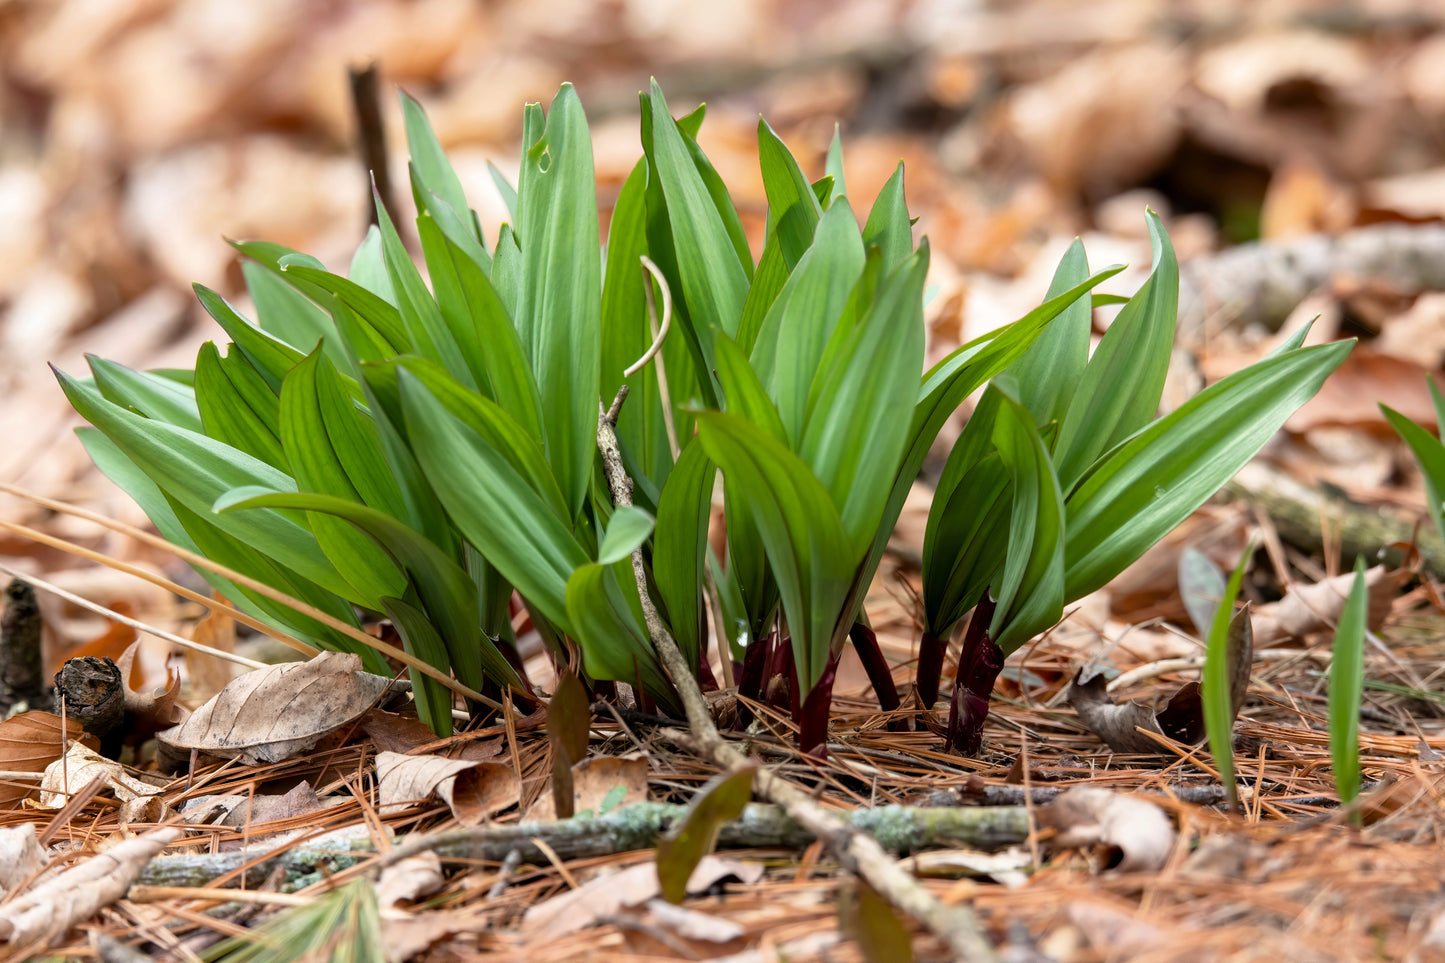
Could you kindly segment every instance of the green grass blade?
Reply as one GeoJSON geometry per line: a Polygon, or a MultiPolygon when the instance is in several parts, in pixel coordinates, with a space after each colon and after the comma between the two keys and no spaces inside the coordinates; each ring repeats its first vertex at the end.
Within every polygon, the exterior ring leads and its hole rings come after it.
{"type": "MultiPolygon", "coordinates": [[[[1328,706],[1331,756],[1335,783],[1342,805],[1350,806],[1358,796],[1361,783],[1359,725],[1363,690],[1364,658],[1368,597],[1365,575],[1366,563],[1361,555],[1356,562],[1351,590],[1340,616],[1334,640],[1333,655],[1329,673],[1328,706]]],[[[1356,810],[1351,816],[1357,824],[1360,820],[1360,813],[1356,810]]]]}
{"type": "Polygon", "coordinates": [[[1205,724],[1210,751],[1232,806],[1239,809],[1238,790],[1235,780],[1232,733],[1235,716],[1234,694],[1232,684],[1233,668],[1231,664],[1230,627],[1234,617],[1234,605],[1238,597],[1244,575],[1254,551],[1254,544],[1252,540],[1231,574],[1211,624],[1206,642],[1205,662],[1202,674],[1202,695],[1205,724]]]}

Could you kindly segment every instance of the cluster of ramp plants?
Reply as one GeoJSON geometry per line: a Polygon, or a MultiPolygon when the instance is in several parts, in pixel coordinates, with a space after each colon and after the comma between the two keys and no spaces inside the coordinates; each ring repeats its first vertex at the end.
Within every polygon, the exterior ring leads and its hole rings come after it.
{"type": "MultiPolygon", "coordinates": [[[[709,667],[709,620],[727,680],[743,694],[791,710],[807,750],[823,747],[834,669],[845,644],[856,646],[885,709],[902,703],[861,606],[907,495],[942,425],[970,395],[986,388],[948,459],[929,520],[923,567],[925,622],[916,689],[924,709],[936,701],[950,633],[972,610],[954,689],[949,742],[973,752],[1002,657],[1061,619],[1065,603],[1106,583],[1219,488],[1345,358],[1348,343],[1303,347],[1302,337],[1155,421],[1173,337],[1179,268],[1154,215],[1155,273],[1124,306],[1090,359],[1091,307],[1125,300],[1092,293],[1120,267],[1090,273],[1080,244],[1069,249],[1041,306],[923,370],[928,241],[915,241],[900,167],[866,212],[849,197],[836,138],[822,179],[811,180],[765,120],[757,128],[768,221],[757,259],[724,182],[697,143],[704,108],[674,118],[656,83],[640,99],[642,155],[623,185],[602,237],[587,120],[572,86],[524,112],[522,158],[516,188],[497,175],[511,218],[489,243],[419,105],[404,96],[415,222],[377,201],[376,222],[343,272],[275,243],[238,242],[254,319],[200,285],[196,294],[230,341],[202,346],[193,369],[140,372],[94,357],[88,379],[58,374],[70,402],[90,423],[81,436],[99,467],[133,496],[166,538],[351,626],[388,618],[409,654],[479,694],[534,699],[513,635],[522,608],[559,665],[576,662],[595,695],[624,682],[664,713],[680,705],[644,622],[643,592],[705,686],[717,684],[709,667]],[[615,507],[597,454],[598,422],[626,384],[614,426],[636,504],[615,507]],[[723,523],[709,542],[710,518],[720,497],[723,523]],[[402,238],[417,238],[420,266],[402,238]]],[[[200,574],[246,612],[320,648],[356,651],[373,670],[386,670],[376,651],[277,598],[204,569],[200,574]]],[[[453,692],[436,677],[412,673],[418,712],[440,735],[452,728],[453,692]]]]}

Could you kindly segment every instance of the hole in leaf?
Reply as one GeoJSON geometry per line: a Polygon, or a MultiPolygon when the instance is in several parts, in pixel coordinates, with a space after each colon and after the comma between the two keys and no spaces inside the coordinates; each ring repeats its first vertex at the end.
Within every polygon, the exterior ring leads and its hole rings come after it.
{"type": "Polygon", "coordinates": [[[551,159],[550,148],[543,151],[538,160],[538,170],[544,174],[549,170],[551,163],[551,159]]]}

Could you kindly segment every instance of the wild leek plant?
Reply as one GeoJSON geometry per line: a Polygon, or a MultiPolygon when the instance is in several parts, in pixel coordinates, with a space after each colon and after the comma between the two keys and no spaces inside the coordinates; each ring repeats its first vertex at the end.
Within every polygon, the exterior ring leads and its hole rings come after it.
{"type": "MultiPolygon", "coordinates": [[[[1442,512],[1442,499],[1445,495],[1445,445],[1434,435],[1399,412],[1381,403],[1381,409],[1388,420],[1409,446],[1422,472],[1426,498],[1426,510],[1438,532],[1445,538],[1445,516],[1442,512]]],[[[1445,429],[1445,398],[1431,377],[1427,381],[1437,419],[1437,432],[1445,429]]]]}
{"type": "MultiPolygon", "coordinates": [[[[266,242],[238,243],[256,324],[204,287],[197,294],[232,343],[202,348],[194,370],[141,373],[95,358],[90,380],[59,376],[70,401],[94,426],[81,434],[101,469],[131,492],[165,536],[354,626],[366,612],[389,617],[408,652],[476,691],[530,690],[515,649],[509,605],[518,600],[559,664],[578,654],[589,685],[626,681],[668,709],[677,698],[652,649],[640,592],[645,592],[704,684],[709,684],[705,612],[712,607],[728,673],[740,662],[740,692],[791,708],[809,749],[823,745],[835,660],[852,637],[887,708],[899,704],[888,670],[862,618],[862,600],[927,450],[961,400],[1013,365],[1014,381],[992,392],[965,445],[1011,474],[1001,492],[991,476],[963,481],[973,462],[954,465],[944,504],[948,538],[976,505],[1006,506],[986,576],[1004,613],[991,634],[1010,644],[1058,619],[1061,530],[1068,509],[1071,589],[1101,585],[1121,556],[1149,545],[1221,483],[1216,464],[1257,448],[1348,348],[1295,350],[1247,384],[1220,383],[1205,416],[1139,432],[1157,403],[1172,305],[1149,310],[1147,365],[1135,365],[1138,336],[1111,335],[1079,385],[1089,291],[1119,268],[1088,274],[1078,251],[1044,304],[1016,323],[960,348],[921,377],[927,241],[915,246],[899,168],[858,227],[836,139],[823,178],[812,183],[766,121],[757,130],[769,219],[757,263],[725,186],[696,141],[703,108],[675,120],[655,82],[641,98],[641,156],[615,203],[603,257],[587,122],[573,88],[524,111],[522,168],[515,190],[501,180],[512,217],[490,245],[418,104],[404,98],[418,239],[429,286],[384,207],[344,276],[306,255],[266,242]],[[598,469],[598,408],[630,388],[615,424],[636,507],[615,508],[598,469]],[[718,471],[722,473],[726,546],[715,556],[706,536],[718,471]],[[1218,412],[1238,403],[1244,413],[1232,448],[1212,434],[1218,412]],[[1034,415],[1096,396],[1058,430],[1034,415]],[[1170,489],[1169,512],[1139,508],[1138,492],[1170,489]],[[1178,462],[1201,452],[1211,467],[1202,480],[1178,462]],[[1143,445],[1151,472],[1140,478],[1131,452],[1143,445]],[[1115,499],[1141,518],[1132,524],[1109,507],[1115,499]],[[1069,452],[1064,486],[1051,465],[1069,452]],[[1045,409],[1037,385],[1058,384],[1045,409]]],[[[210,573],[212,584],[254,615],[325,648],[355,648],[351,637],[210,573]]],[[[451,693],[427,678],[414,681],[420,713],[440,733],[450,728],[451,693]]],[[[929,630],[938,637],[983,594],[954,598],[929,630]]],[[[930,570],[961,544],[932,536],[930,570]]]]}
{"type": "MultiPolygon", "coordinates": [[[[1267,358],[1212,385],[1169,414],[1155,421],[1172,349],[1178,297],[1178,263],[1161,223],[1152,213],[1147,216],[1154,249],[1154,273],[1121,310],[1090,357],[1091,300],[1079,298],[1057,315],[1020,360],[989,385],[948,459],[931,506],[923,554],[924,631],[918,667],[918,690],[924,707],[935,700],[948,637],[961,618],[973,608],[955,682],[949,725],[950,745],[970,755],[979,749],[989,696],[1006,655],[1062,619],[1064,605],[1106,584],[1203,503],[1237,472],[1342,362],[1354,342],[1305,347],[1303,330],[1267,358]]],[[[1050,294],[1076,290],[1089,274],[1084,249],[1076,241],[1057,268],[1050,294]]]]}

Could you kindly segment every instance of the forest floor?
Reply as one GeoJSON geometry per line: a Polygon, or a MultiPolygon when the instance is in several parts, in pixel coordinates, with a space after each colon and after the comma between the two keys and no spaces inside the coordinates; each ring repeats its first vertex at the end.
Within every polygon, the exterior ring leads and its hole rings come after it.
{"type": "MultiPolygon", "coordinates": [[[[1445,16],[1376,1],[1179,4],[1138,0],[981,5],[876,0],[804,5],[764,0],[706,18],[687,4],[364,0],[311,6],[302,32],[282,5],[242,4],[223,16],[202,0],[117,0],[99,20],[91,3],[0,4],[0,481],[140,527],[145,517],[90,466],[45,360],[75,372],[89,351],[141,368],[188,364],[199,344],[220,334],[189,299],[192,280],[233,295],[241,280],[225,236],[277,240],[335,262],[365,227],[365,181],[353,150],[345,67],[362,55],[423,100],[492,237],[503,214],[484,161],[516,172],[521,106],[575,80],[593,123],[600,200],[608,206],[638,154],[633,93],[655,72],[673,101],[709,100],[701,143],[729,185],[755,242],[766,220],[753,131],[761,111],[814,173],[839,121],[849,184],[868,201],[903,158],[909,205],[934,248],[928,312],[930,361],[1037,304],[1063,246],[1081,234],[1095,263],[1132,264],[1108,289],[1128,294],[1148,272],[1147,204],[1163,215],[1185,268],[1179,339],[1165,407],[1265,354],[1292,329],[1318,315],[1315,338],[1361,337],[1357,351],[1238,480],[1130,569],[1007,663],[978,759],[946,753],[932,712],[881,713],[856,662],[841,667],[825,762],[801,756],[787,714],[754,705],[755,724],[728,737],[839,811],[895,805],[990,812],[989,830],[933,838],[904,861],[944,903],[970,906],[1006,961],[1445,960],[1445,603],[1445,548],[1424,517],[1420,475],[1375,406],[1381,400],[1428,427],[1436,422],[1425,381],[1445,364],[1445,271],[1411,253],[1437,250],[1445,206],[1445,16]],[[1199,674],[1202,648],[1179,585],[1186,546],[1229,570],[1255,536],[1261,543],[1243,593],[1253,608],[1256,655],[1234,738],[1241,807],[1229,810],[1208,749],[1163,739],[1151,753],[1116,753],[1083,722],[1067,696],[1075,674],[1103,674],[1112,699],[1159,707],[1199,674]],[[1360,552],[1375,570],[1360,739],[1365,786],[1356,827],[1335,799],[1324,692],[1341,582],[1360,552]],[[1317,231],[1380,257],[1312,272],[1297,254],[1317,231]],[[1109,795],[1055,801],[1078,786],[1109,795]]],[[[167,851],[216,859],[203,885],[153,869],[120,898],[28,943],[0,944],[0,953],[122,960],[127,949],[185,961],[279,912],[321,905],[349,879],[374,873],[394,834],[546,819],[552,753],[542,715],[480,726],[439,744],[403,717],[372,709],[301,758],[260,766],[200,757],[177,778],[157,775],[144,748],[131,768],[42,809],[33,790],[37,733],[0,726],[0,830],[34,822],[51,864],[78,864],[202,797],[240,797],[167,851]],[[389,810],[377,801],[380,752],[435,753],[476,765],[467,797],[389,810]],[[350,853],[317,865],[323,835],[350,853]]],[[[395,882],[378,921],[390,959],[861,959],[859,895],[819,843],[720,849],[711,887],[676,911],[656,902],[651,847],[573,855],[548,836],[524,858],[453,859],[424,898],[395,882]]],[[[161,589],[42,541],[59,539],[188,584],[183,563],[124,534],[14,495],[1,495],[0,563],[168,631],[268,660],[263,641],[161,589]]],[[[684,726],[598,707],[577,786],[593,809],[639,800],[683,804],[716,772],[689,748],[684,726]]],[[[918,561],[934,463],[911,498],[867,602],[870,619],[906,693],[918,640],[918,561]]],[[[137,633],[42,591],[47,666],[81,654],[119,658],[137,633]]],[[[128,683],[150,693],[179,670],[181,704],[194,709],[230,679],[230,669],[145,636],[128,683]]],[[[919,960],[947,956],[937,938],[905,920],[919,960]]],[[[399,115],[387,105],[396,172],[402,171],[399,115]]]]}

